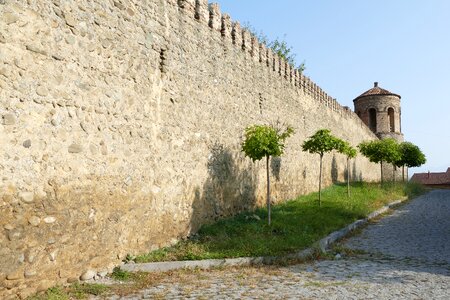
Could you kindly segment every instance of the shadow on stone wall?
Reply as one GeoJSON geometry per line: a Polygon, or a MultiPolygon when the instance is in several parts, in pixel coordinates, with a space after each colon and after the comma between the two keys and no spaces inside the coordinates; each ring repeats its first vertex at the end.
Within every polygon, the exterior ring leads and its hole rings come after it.
{"type": "MultiPolygon", "coordinates": [[[[343,179],[345,183],[347,181],[347,177],[348,177],[349,170],[347,166],[347,164],[345,164],[345,167],[343,175],[344,177],[343,179]]],[[[352,180],[352,178],[349,179],[352,180]]]]}
{"type": "Polygon", "coordinates": [[[270,165],[273,177],[274,176],[276,180],[276,181],[280,181],[280,177],[281,165],[282,160],[281,157],[271,157],[270,161],[270,165]]]}
{"type": "Polygon", "coordinates": [[[257,202],[256,193],[257,184],[255,175],[253,174],[252,165],[248,167],[237,164],[232,153],[228,148],[221,144],[217,143],[211,147],[210,156],[208,162],[208,177],[202,188],[195,189],[195,197],[192,206],[191,233],[196,232],[202,225],[236,213],[254,208],[257,202]]]}
{"type": "Polygon", "coordinates": [[[351,180],[354,181],[362,181],[363,179],[362,173],[360,170],[358,174],[356,163],[356,160],[353,160],[353,165],[351,175],[351,180]]]}
{"type": "Polygon", "coordinates": [[[337,183],[338,182],[338,178],[339,174],[338,167],[335,155],[333,153],[333,156],[331,166],[331,178],[333,183],[337,183]]]}

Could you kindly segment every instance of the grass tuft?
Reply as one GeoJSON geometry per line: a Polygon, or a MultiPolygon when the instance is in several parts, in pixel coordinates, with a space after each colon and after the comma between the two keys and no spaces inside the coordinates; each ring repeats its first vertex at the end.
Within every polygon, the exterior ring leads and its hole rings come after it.
{"type": "Polygon", "coordinates": [[[58,300],[81,299],[88,299],[91,295],[95,296],[99,296],[103,295],[111,289],[108,286],[100,284],[90,284],[86,283],[82,284],[76,283],[67,287],[56,286],[51,288],[44,292],[27,298],[29,300],[58,300]]]}
{"type": "Polygon", "coordinates": [[[123,270],[119,267],[115,267],[113,270],[113,271],[110,276],[112,278],[116,280],[122,281],[126,281],[131,279],[131,273],[127,271],[123,270]]]}
{"type": "Polygon", "coordinates": [[[70,299],[63,287],[57,286],[47,289],[48,290],[43,293],[39,294],[26,298],[29,300],[66,300],[70,299]]]}

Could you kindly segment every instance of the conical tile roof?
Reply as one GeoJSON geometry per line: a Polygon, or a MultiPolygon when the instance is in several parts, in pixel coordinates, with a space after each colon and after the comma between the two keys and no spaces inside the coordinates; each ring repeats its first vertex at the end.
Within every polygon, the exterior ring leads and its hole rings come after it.
{"type": "Polygon", "coordinates": [[[374,87],[370,89],[354,99],[353,101],[355,101],[359,99],[367,96],[382,95],[392,95],[401,98],[401,96],[397,94],[391,92],[387,90],[383,89],[378,86],[378,82],[374,82],[374,87]]]}

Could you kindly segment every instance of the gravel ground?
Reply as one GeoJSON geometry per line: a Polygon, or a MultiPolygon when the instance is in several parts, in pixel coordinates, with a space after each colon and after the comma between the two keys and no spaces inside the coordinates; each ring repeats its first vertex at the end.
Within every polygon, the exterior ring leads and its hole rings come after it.
{"type": "Polygon", "coordinates": [[[198,271],[188,272],[175,282],[169,278],[136,294],[122,298],[116,295],[108,297],[112,299],[446,299],[450,299],[450,190],[435,190],[400,207],[392,214],[367,227],[359,234],[350,238],[342,243],[343,247],[362,250],[367,253],[339,259],[318,261],[286,267],[230,268],[220,270],[198,271]]]}

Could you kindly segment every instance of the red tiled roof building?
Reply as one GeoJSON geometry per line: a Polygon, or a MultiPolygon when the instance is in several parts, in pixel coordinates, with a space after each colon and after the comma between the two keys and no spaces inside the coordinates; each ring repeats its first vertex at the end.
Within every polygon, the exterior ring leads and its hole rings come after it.
{"type": "Polygon", "coordinates": [[[438,187],[445,187],[450,188],[450,167],[449,167],[446,172],[436,172],[430,173],[432,172],[422,173],[416,173],[412,176],[411,181],[417,182],[427,186],[438,187]]]}

